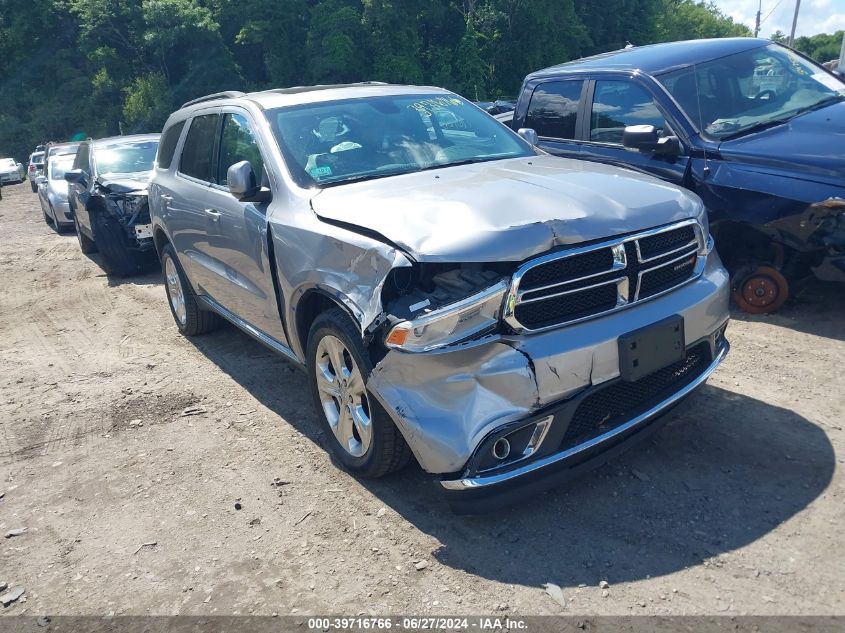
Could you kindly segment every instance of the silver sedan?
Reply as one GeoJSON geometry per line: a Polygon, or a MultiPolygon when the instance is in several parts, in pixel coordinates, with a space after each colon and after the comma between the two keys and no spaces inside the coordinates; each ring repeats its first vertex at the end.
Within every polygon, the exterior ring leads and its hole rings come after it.
{"type": "Polygon", "coordinates": [[[45,174],[37,178],[39,200],[41,204],[45,222],[50,225],[59,233],[73,228],[73,218],[70,212],[68,201],[68,184],[64,177],[65,172],[71,170],[75,157],[75,153],[52,155],[45,165],[45,174]]]}

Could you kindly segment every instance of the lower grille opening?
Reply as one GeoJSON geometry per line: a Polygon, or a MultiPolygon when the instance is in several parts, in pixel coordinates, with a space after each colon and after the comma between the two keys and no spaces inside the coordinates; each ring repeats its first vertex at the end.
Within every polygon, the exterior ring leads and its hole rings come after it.
{"type": "Polygon", "coordinates": [[[578,406],[561,443],[560,450],[566,450],[616,428],[622,425],[643,411],[657,404],[692,382],[705,371],[711,360],[709,343],[703,342],[688,350],[684,359],[650,374],[633,383],[619,380],[587,396],[578,406]]]}

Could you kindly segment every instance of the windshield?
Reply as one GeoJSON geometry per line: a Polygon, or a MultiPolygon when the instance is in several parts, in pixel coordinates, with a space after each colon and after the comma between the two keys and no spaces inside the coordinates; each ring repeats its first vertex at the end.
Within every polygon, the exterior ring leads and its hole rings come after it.
{"type": "Polygon", "coordinates": [[[357,180],[377,178],[464,163],[534,155],[532,147],[487,114],[454,94],[384,96],[317,103],[269,110],[267,115],[292,175],[301,187],[324,186],[357,180]]]}
{"type": "Polygon", "coordinates": [[[34,164],[42,164],[44,159],[44,154],[42,153],[36,153],[38,154],[33,154],[31,158],[31,163],[34,164]]]}
{"type": "Polygon", "coordinates": [[[49,148],[48,153],[48,158],[58,154],[62,154],[71,151],[75,152],[78,148],[78,143],[76,144],[62,145],[56,146],[49,148]]]}
{"type": "Polygon", "coordinates": [[[158,140],[142,140],[133,142],[125,141],[95,147],[95,155],[96,165],[98,174],[125,174],[150,171],[153,167],[158,145],[158,140]]]}
{"type": "Polygon", "coordinates": [[[71,169],[74,161],[75,156],[73,153],[68,155],[62,155],[53,157],[48,163],[49,179],[52,180],[63,180],[65,173],[71,169]]]}
{"type": "Polygon", "coordinates": [[[783,47],[774,44],[731,55],[657,77],[686,112],[690,119],[704,133],[719,139],[735,136],[781,122],[805,112],[845,98],[845,84],[820,67],[783,47]]]}
{"type": "Polygon", "coordinates": [[[16,163],[14,159],[0,159],[0,166],[7,167],[16,167],[16,163]]]}

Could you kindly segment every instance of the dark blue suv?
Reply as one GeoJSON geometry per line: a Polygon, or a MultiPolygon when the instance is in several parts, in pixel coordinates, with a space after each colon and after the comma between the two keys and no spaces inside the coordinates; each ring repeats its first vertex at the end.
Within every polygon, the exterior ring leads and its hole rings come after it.
{"type": "Polygon", "coordinates": [[[789,294],[789,284],[812,276],[845,282],[845,84],[841,77],[789,48],[762,39],[734,38],[678,42],[630,48],[574,61],[532,73],[525,79],[511,125],[514,129],[529,128],[536,131],[538,147],[554,155],[610,163],[643,171],[695,191],[707,205],[718,249],[732,274],[733,295],[740,308],[753,313],[771,312],[781,306],[789,294]]]}

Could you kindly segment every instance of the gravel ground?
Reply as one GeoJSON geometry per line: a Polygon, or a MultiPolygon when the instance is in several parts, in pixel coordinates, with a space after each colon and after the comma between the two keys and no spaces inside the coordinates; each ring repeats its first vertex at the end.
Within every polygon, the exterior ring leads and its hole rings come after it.
{"type": "Polygon", "coordinates": [[[415,466],[379,482],[358,481],[333,466],[307,394],[304,374],[230,326],[192,342],[180,336],[172,322],[158,272],[123,280],[106,278],[96,260],[81,254],[74,234],[58,235],[44,223],[37,199],[26,184],[3,188],[0,216],[0,531],[27,530],[0,540],[0,583],[26,590],[3,614],[432,614],[845,614],[845,567],[843,487],[845,304],[841,287],[815,285],[806,290],[803,303],[766,318],[736,314],[728,333],[734,349],[725,363],[684,412],[643,445],[580,480],[507,511],[483,517],[454,517],[429,479],[415,466]]]}

